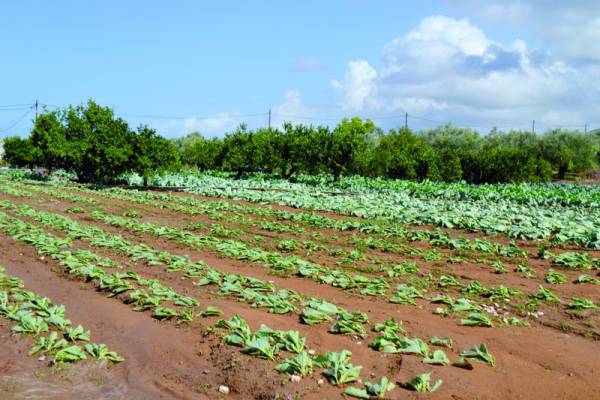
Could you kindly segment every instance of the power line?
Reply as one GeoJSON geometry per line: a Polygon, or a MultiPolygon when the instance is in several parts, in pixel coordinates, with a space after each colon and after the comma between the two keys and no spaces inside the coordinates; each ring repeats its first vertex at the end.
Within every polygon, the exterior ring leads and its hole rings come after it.
{"type": "MultiPolygon", "coordinates": [[[[239,114],[216,115],[214,116],[178,116],[156,115],[135,114],[123,113],[115,113],[115,115],[122,117],[136,118],[159,119],[183,120],[194,119],[200,120],[219,119],[238,119],[242,118],[251,117],[263,116],[268,115],[268,112],[263,112],[261,113],[239,114]]],[[[49,107],[58,108],[62,108],[62,107],[55,105],[43,103],[40,103],[40,105],[49,107]]]]}
{"type": "Polygon", "coordinates": [[[28,109],[32,107],[32,105],[28,105],[28,106],[15,107],[9,108],[0,108],[0,112],[3,111],[9,112],[14,111],[19,111],[28,109]]]}
{"type": "Polygon", "coordinates": [[[13,128],[18,124],[32,111],[33,107],[29,107],[29,109],[20,117],[12,124],[6,128],[2,129],[0,129],[0,132],[4,132],[9,130],[13,128]]]}
{"type": "Polygon", "coordinates": [[[0,108],[16,108],[29,107],[33,104],[29,103],[27,104],[20,104],[4,105],[0,105],[0,108]]]}
{"type": "Polygon", "coordinates": [[[118,113],[114,115],[125,117],[139,118],[158,119],[182,119],[180,120],[189,119],[205,120],[212,119],[237,119],[249,117],[264,116],[269,114],[266,112],[261,112],[263,113],[245,114],[221,115],[196,117],[198,116],[185,116],[187,117],[179,116],[164,116],[148,115],[132,114],[118,113]]]}
{"type": "MultiPolygon", "coordinates": [[[[154,119],[177,120],[187,120],[191,119],[200,120],[223,119],[240,119],[252,117],[267,116],[269,122],[271,122],[271,117],[277,117],[301,120],[318,121],[339,121],[344,118],[351,118],[348,114],[332,117],[327,117],[305,116],[274,113],[269,109],[265,112],[242,114],[203,116],[177,116],[118,113],[114,114],[121,117],[134,118],[154,119]]],[[[485,127],[460,123],[453,121],[442,121],[408,113],[406,110],[399,109],[403,114],[391,115],[374,115],[376,116],[355,115],[361,118],[376,121],[399,119],[403,119],[405,128],[409,126],[409,120],[421,121],[439,125],[451,124],[456,127],[480,130],[485,127]]],[[[590,126],[595,125],[590,123],[578,125],[561,125],[547,124],[536,121],[537,126],[545,126],[549,129],[564,128],[582,128],[587,131],[590,126]]],[[[14,104],[12,105],[0,105],[0,111],[30,110],[35,105],[29,104],[14,104]]],[[[499,129],[522,129],[516,125],[496,126],[492,126],[499,129]]],[[[61,106],[44,103],[39,103],[42,107],[61,108],[61,106]]],[[[528,129],[535,129],[532,124],[528,129]]],[[[330,108],[341,108],[338,106],[330,108]]]]}

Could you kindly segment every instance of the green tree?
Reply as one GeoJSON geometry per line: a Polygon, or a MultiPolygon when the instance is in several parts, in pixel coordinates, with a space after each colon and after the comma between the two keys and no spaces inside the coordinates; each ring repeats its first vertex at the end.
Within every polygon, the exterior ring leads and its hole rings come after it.
{"type": "Polygon", "coordinates": [[[30,138],[23,139],[16,136],[14,137],[9,137],[4,139],[3,144],[4,154],[3,159],[8,165],[21,168],[26,167],[30,168],[36,166],[40,158],[40,150],[33,146],[30,138]]]}
{"type": "Polygon", "coordinates": [[[576,131],[569,131],[558,129],[546,132],[541,139],[541,144],[543,157],[550,162],[553,168],[557,171],[557,175],[559,179],[564,179],[567,172],[585,172],[597,167],[598,163],[597,158],[600,148],[599,141],[593,134],[576,131]]]}
{"type": "Polygon", "coordinates": [[[156,131],[143,124],[138,129],[137,135],[133,137],[133,164],[130,168],[141,175],[144,181],[144,186],[147,186],[148,179],[152,174],[162,172],[169,169],[175,169],[181,165],[177,151],[173,144],[168,140],[156,134],[156,131]]]}
{"type": "Polygon", "coordinates": [[[98,105],[93,100],[89,100],[85,106],[69,107],[65,110],[64,117],[67,150],[65,168],[75,172],[80,182],[109,183],[128,170],[135,164],[134,159],[133,145],[135,140],[135,133],[130,130],[127,123],[123,119],[116,117],[110,108],[98,105]]]}
{"type": "Polygon", "coordinates": [[[217,138],[206,139],[198,133],[198,136],[193,136],[190,140],[186,140],[180,148],[180,156],[181,160],[185,165],[194,166],[201,170],[208,170],[220,167],[220,157],[223,147],[223,141],[217,138]]]}
{"type": "Polygon", "coordinates": [[[364,169],[368,162],[366,155],[370,154],[370,149],[376,145],[375,137],[377,129],[374,123],[370,120],[364,121],[356,117],[350,120],[345,118],[332,130],[330,144],[327,149],[328,162],[328,166],[337,181],[342,174],[349,175],[354,174],[364,169]]]}
{"type": "Polygon", "coordinates": [[[326,166],[327,157],[331,139],[331,134],[328,128],[323,126],[316,127],[300,124],[294,125],[289,122],[283,123],[283,132],[278,136],[279,140],[277,148],[281,159],[279,170],[282,176],[287,179],[297,172],[312,174],[322,173],[326,166]]]}
{"type": "Polygon", "coordinates": [[[379,144],[375,152],[374,166],[380,174],[390,178],[403,179],[428,179],[437,180],[441,179],[437,164],[438,160],[437,154],[427,141],[406,129],[402,129],[398,131],[390,130],[388,134],[381,137],[379,144]]]}
{"type": "Polygon", "coordinates": [[[55,169],[60,168],[70,169],[71,166],[68,160],[70,154],[70,150],[66,136],[66,128],[63,123],[64,115],[61,111],[55,111],[51,112],[43,112],[36,120],[30,135],[31,144],[39,150],[37,154],[37,165],[45,168],[50,172],[55,169]]]}
{"type": "Polygon", "coordinates": [[[252,140],[252,133],[247,130],[247,126],[245,124],[241,124],[233,133],[226,134],[223,144],[222,166],[224,170],[235,172],[237,179],[241,178],[244,172],[249,172],[254,170],[255,166],[254,148],[252,140]]]}

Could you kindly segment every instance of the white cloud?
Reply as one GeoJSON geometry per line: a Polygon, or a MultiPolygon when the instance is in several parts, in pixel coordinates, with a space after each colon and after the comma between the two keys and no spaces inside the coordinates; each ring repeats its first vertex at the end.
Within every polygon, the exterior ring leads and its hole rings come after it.
{"type": "Polygon", "coordinates": [[[196,131],[201,133],[206,137],[223,136],[225,133],[233,131],[241,122],[245,122],[249,125],[254,125],[256,122],[265,122],[264,116],[261,121],[256,120],[260,117],[240,117],[241,113],[235,112],[221,112],[209,117],[199,117],[193,116],[189,118],[181,119],[170,119],[162,121],[152,121],[149,125],[162,135],[168,138],[181,136],[196,131]]]}
{"type": "MultiPolygon", "coordinates": [[[[528,48],[525,42],[518,40],[509,45],[503,45],[486,37],[482,30],[466,19],[459,20],[442,16],[431,16],[423,20],[416,28],[386,44],[382,52],[383,65],[376,71],[366,60],[349,62],[343,83],[332,80],[332,86],[344,95],[343,107],[349,112],[359,112],[364,115],[407,112],[437,120],[481,126],[506,125],[518,126],[537,118],[548,124],[564,125],[583,124],[596,115],[600,93],[594,83],[599,74],[599,68],[576,68],[570,63],[552,58],[547,54],[528,48]],[[587,91],[587,99],[581,94],[587,91]]],[[[524,12],[514,9],[514,15],[524,12]]]]}
{"type": "Polygon", "coordinates": [[[600,48],[597,44],[600,40],[600,3],[596,0],[580,0],[558,1],[536,0],[451,0],[447,2],[456,6],[461,10],[473,12],[488,20],[509,28],[519,27],[532,32],[543,41],[544,45],[561,55],[570,59],[591,62],[600,60],[600,48]]]}
{"type": "Polygon", "coordinates": [[[330,82],[331,85],[333,89],[337,90],[341,90],[343,89],[343,85],[336,79],[332,79],[330,82]]]}
{"type": "Polygon", "coordinates": [[[370,66],[368,62],[364,60],[352,61],[348,63],[344,81],[343,84],[334,79],[331,83],[334,88],[344,90],[346,96],[344,103],[345,107],[351,110],[358,111],[362,110],[365,105],[365,100],[374,93],[375,88],[374,81],[377,77],[377,73],[375,69],[370,66]]]}
{"type": "Polygon", "coordinates": [[[271,109],[273,113],[271,127],[281,127],[284,122],[291,122],[295,124],[309,124],[318,125],[319,123],[323,123],[323,114],[318,110],[307,106],[303,103],[301,93],[294,90],[290,90],[285,93],[283,102],[276,105],[271,109]]]}

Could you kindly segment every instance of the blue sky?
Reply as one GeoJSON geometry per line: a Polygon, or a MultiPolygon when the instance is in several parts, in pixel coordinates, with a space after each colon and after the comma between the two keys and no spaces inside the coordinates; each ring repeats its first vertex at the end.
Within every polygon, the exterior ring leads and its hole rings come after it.
{"type": "Polygon", "coordinates": [[[61,106],[80,103],[90,98],[123,114],[183,117],[175,119],[124,117],[133,125],[146,122],[168,138],[199,130],[209,136],[221,135],[244,119],[251,128],[266,125],[266,110],[272,109],[275,126],[285,120],[326,125],[343,116],[372,117],[383,128],[403,124],[402,115],[408,111],[412,128],[425,128],[447,121],[484,130],[492,126],[526,128],[532,119],[539,119],[539,126],[581,126],[600,122],[598,101],[599,55],[594,53],[600,34],[600,16],[592,1],[573,1],[570,6],[549,7],[541,1],[355,1],[132,1],[27,1],[5,2],[0,7],[0,54],[4,55],[0,66],[0,136],[28,134],[33,112],[7,131],[27,110],[7,110],[1,106],[32,103],[36,99],[45,104],[61,106]],[[241,119],[238,115],[264,113],[241,119]]]}

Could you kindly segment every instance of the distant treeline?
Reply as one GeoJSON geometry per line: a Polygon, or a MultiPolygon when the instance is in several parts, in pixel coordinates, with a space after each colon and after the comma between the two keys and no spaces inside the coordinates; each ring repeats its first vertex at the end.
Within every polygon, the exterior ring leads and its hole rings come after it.
{"type": "Polygon", "coordinates": [[[249,130],[243,125],[223,138],[207,139],[196,133],[172,140],[180,155],[181,163],[205,170],[222,170],[235,172],[240,176],[246,172],[261,172],[277,174],[285,178],[297,173],[313,174],[356,175],[417,180],[467,181],[472,183],[521,182],[544,182],[556,178],[563,179],[567,173],[581,173],[596,168],[599,162],[600,138],[599,133],[585,133],[578,131],[552,130],[540,135],[524,131],[501,132],[494,130],[487,135],[481,135],[474,131],[448,125],[416,133],[407,129],[391,130],[386,133],[371,121],[354,118],[343,120],[335,127],[284,124],[282,129],[267,129],[249,130]]]}
{"type": "Polygon", "coordinates": [[[81,182],[104,183],[114,182],[123,172],[137,172],[145,178],[163,170],[175,170],[185,166],[195,167],[201,170],[219,170],[233,172],[240,176],[247,172],[262,172],[274,174],[287,178],[297,173],[310,174],[330,174],[336,177],[351,175],[419,180],[464,181],[473,183],[520,182],[544,182],[556,178],[563,179],[567,173],[581,173],[596,168],[599,162],[600,136],[599,132],[585,133],[578,131],[552,130],[540,135],[524,131],[499,132],[495,130],[486,135],[449,125],[419,132],[403,129],[384,131],[369,120],[344,119],[333,128],[286,123],[280,128],[250,130],[243,124],[222,138],[207,139],[197,132],[168,141],[143,124],[134,131],[108,107],[102,107],[91,100],[86,104],[50,112],[46,110],[38,117],[28,138],[11,137],[4,140],[4,162],[17,167],[43,167],[51,171],[59,168],[76,173],[81,182]]]}

